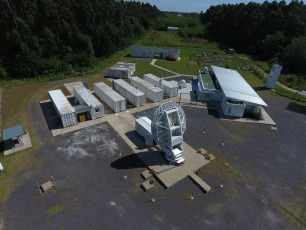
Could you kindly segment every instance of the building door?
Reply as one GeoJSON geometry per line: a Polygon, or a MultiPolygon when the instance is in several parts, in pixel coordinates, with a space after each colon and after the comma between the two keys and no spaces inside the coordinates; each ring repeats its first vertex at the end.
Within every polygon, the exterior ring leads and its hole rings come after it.
{"type": "Polygon", "coordinates": [[[160,55],[160,59],[163,59],[163,52],[161,52],[160,55]]]}

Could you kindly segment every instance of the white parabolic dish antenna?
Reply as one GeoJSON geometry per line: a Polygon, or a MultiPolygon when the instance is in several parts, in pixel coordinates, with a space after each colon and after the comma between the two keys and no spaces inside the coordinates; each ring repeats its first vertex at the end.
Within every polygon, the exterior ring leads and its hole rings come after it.
{"type": "Polygon", "coordinates": [[[165,156],[170,163],[181,163],[185,160],[183,156],[183,134],[186,129],[186,119],[185,114],[181,106],[174,102],[166,102],[159,106],[153,115],[151,126],[152,132],[153,137],[156,143],[160,145],[162,151],[165,152],[165,156]]]}

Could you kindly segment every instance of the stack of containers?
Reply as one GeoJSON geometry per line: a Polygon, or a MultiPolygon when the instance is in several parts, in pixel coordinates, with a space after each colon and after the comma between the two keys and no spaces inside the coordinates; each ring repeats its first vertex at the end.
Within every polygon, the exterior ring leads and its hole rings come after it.
{"type": "Polygon", "coordinates": [[[160,78],[152,74],[144,74],[144,78],[143,79],[148,82],[152,84],[157,87],[161,88],[166,95],[170,98],[177,96],[178,96],[178,85],[174,85],[173,83],[163,80],[160,78]]]}
{"type": "Polygon", "coordinates": [[[119,80],[113,80],[113,88],[117,91],[123,96],[131,103],[137,107],[141,106],[146,104],[146,94],[135,88],[123,80],[121,79],[117,79],[119,80]]]}
{"type": "Polygon", "coordinates": [[[163,92],[161,88],[156,87],[150,83],[136,76],[134,77],[129,78],[130,84],[138,89],[144,93],[146,93],[147,98],[154,102],[161,101],[163,98],[163,92]]]}
{"type": "Polygon", "coordinates": [[[100,83],[94,83],[94,91],[97,96],[104,102],[116,113],[127,110],[126,109],[126,99],[116,92],[111,88],[104,83],[102,82],[98,82],[100,83]]]}

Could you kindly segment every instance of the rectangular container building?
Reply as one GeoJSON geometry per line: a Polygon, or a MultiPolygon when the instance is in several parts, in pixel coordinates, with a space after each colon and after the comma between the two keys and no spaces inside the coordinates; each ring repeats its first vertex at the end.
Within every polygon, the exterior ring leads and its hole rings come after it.
{"type": "Polygon", "coordinates": [[[136,76],[134,77],[129,78],[130,84],[144,93],[146,93],[147,98],[154,102],[160,101],[163,100],[163,93],[162,89],[159,88],[144,80],[136,76]]]}
{"type": "Polygon", "coordinates": [[[136,67],[135,63],[131,63],[119,62],[113,66],[109,69],[109,76],[113,78],[128,78],[136,71],[136,67]]]}
{"type": "Polygon", "coordinates": [[[164,48],[149,47],[137,46],[132,46],[131,49],[131,56],[134,57],[150,58],[165,59],[169,56],[171,56],[175,58],[175,59],[179,59],[180,53],[180,49],[164,48]]]}
{"type": "Polygon", "coordinates": [[[121,79],[117,79],[119,80],[113,80],[113,87],[119,94],[123,96],[131,103],[137,107],[141,106],[146,104],[146,94],[137,89],[129,84],[123,80],[121,79]]]}
{"type": "Polygon", "coordinates": [[[94,83],[94,91],[97,96],[105,103],[116,113],[127,110],[126,109],[126,99],[111,88],[104,83],[102,82],[98,82],[100,83],[94,83]]]}
{"type": "Polygon", "coordinates": [[[61,90],[52,90],[54,91],[49,91],[49,96],[50,94],[51,101],[57,113],[61,120],[62,124],[64,128],[67,127],[75,125],[79,124],[78,123],[75,110],[69,102],[66,97],[61,90]]]}
{"type": "Polygon", "coordinates": [[[136,118],[135,124],[135,128],[137,133],[145,139],[145,143],[150,146],[153,145],[153,138],[151,128],[151,120],[149,118],[145,117],[141,117],[137,119],[136,118]]]}
{"type": "Polygon", "coordinates": [[[100,101],[84,86],[77,86],[73,88],[74,95],[77,100],[81,105],[85,105],[89,107],[89,111],[85,112],[87,118],[94,120],[94,119],[99,118],[104,116],[104,108],[100,101]]]}
{"type": "Polygon", "coordinates": [[[166,96],[170,98],[177,96],[178,96],[178,89],[179,87],[177,83],[176,85],[171,82],[164,80],[152,74],[144,74],[144,75],[143,79],[148,82],[157,87],[161,88],[166,96]]]}

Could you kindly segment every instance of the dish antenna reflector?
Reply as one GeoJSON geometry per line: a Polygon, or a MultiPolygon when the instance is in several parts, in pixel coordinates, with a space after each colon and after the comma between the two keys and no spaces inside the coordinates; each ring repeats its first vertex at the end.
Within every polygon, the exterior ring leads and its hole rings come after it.
{"type": "Polygon", "coordinates": [[[165,154],[166,159],[172,164],[177,164],[181,163],[185,160],[183,156],[183,135],[186,129],[186,119],[185,114],[181,106],[174,102],[166,102],[159,106],[153,115],[151,126],[152,134],[154,139],[156,143],[160,145],[161,149],[165,154]]]}

